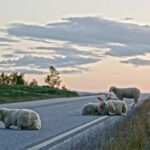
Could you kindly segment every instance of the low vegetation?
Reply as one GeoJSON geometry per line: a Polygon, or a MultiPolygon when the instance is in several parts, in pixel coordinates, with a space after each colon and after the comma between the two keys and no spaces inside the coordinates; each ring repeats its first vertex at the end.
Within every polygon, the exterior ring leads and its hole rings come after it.
{"type": "Polygon", "coordinates": [[[16,72],[9,74],[5,74],[3,71],[0,75],[0,103],[18,102],[34,100],[46,99],[48,98],[73,97],[78,96],[78,93],[74,91],[69,90],[63,85],[62,87],[61,83],[62,83],[59,73],[53,66],[49,66],[49,71],[48,75],[44,78],[45,80],[46,86],[40,86],[39,87],[38,82],[36,79],[32,79],[32,81],[30,82],[26,81],[24,77],[25,75],[25,73],[20,73],[16,72]]]}
{"type": "Polygon", "coordinates": [[[141,107],[134,112],[131,117],[129,117],[119,125],[115,128],[116,133],[114,137],[111,140],[111,142],[106,143],[106,148],[104,149],[115,150],[149,150],[150,148],[150,99],[148,99],[141,107]]]}
{"type": "Polygon", "coordinates": [[[78,96],[78,94],[76,92],[68,90],[65,88],[60,89],[56,88],[54,88],[47,86],[39,86],[21,85],[0,85],[0,103],[20,102],[24,101],[35,100],[51,98],[66,97],[71,97],[78,96]]]}

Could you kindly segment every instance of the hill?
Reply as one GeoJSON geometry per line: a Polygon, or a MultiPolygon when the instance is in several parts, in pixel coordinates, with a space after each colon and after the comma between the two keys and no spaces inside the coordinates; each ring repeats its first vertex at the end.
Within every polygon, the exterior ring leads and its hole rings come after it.
{"type": "Polygon", "coordinates": [[[47,86],[38,86],[20,85],[0,85],[0,103],[20,102],[25,101],[36,100],[52,98],[69,97],[73,97],[78,96],[78,93],[74,91],[69,90],[65,88],[64,89],[52,88],[51,88],[47,86]]]}

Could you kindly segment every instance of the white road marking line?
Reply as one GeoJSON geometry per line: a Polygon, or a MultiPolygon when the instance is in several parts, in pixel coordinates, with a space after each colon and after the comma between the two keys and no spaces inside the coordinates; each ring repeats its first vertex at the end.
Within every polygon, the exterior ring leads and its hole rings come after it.
{"type": "Polygon", "coordinates": [[[128,107],[134,104],[135,103],[132,103],[130,104],[126,106],[128,107]]]}
{"type": "MultiPolygon", "coordinates": [[[[98,122],[109,117],[110,116],[103,116],[103,117],[96,119],[86,124],[80,126],[64,133],[57,136],[53,138],[47,140],[41,143],[31,147],[26,150],[37,150],[53,143],[54,142],[55,142],[65,137],[78,131],[85,128],[98,122]]],[[[133,105],[133,103],[130,104],[126,106],[129,107],[131,105],[133,105]]]]}
{"type": "Polygon", "coordinates": [[[59,135],[55,137],[43,142],[43,143],[38,144],[32,147],[28,148],[28,150],[37,150],[52,143],[65,137],[78,131],[89,126],[98,122],[108,117],[109,116],[104,116],[102,117],[97,119],[86,124],[80,126],[69,131],[59,135]]]}

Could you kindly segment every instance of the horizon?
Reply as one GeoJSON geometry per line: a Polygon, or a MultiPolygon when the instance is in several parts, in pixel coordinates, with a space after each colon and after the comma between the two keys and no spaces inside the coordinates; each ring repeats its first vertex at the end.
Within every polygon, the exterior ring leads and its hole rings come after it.
{"type": "Polygon", "coordinates": [[[57,69],[63,82],[63,85],[72,90],[90,92],[103,92],[108,91],[110,86],[125,87],[137,87],[143,92],[149,92],[150,74],[150,17],[146,14],[150,13],[149,7],[150,3],[148,0],[132,0],[134,1],[127,0],[122,2],[118,0],[114,1],[112,0],[108,1],[104,0],[83,1],[77,0],[78,1],[65,0],[61,1],[55,0],[36,1],[32,0],[21,1],[17,0],[11,1],[6,0],[4,1],[0,0],[0,15],[1,19],[0,26],[0,72],[10,73],[15,72],[21,72],[26,74],[26,79],[30,81],[34,78],[37,80],[40,85],[44,84],[43,78],[47,75],[49,66],[52,65],[57,69]]]}

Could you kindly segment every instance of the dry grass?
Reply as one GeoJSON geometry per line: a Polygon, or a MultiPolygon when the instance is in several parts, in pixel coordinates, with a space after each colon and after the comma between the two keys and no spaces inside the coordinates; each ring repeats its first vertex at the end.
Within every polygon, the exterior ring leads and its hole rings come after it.
{"type": "Polygon", "coordinates": [[[150,109],[150,100],[146,100],[143,105],[134,112],[134,115],[131,116],[126,118],[124,121],[115,128],[115,135],[111,141],[111,143],[109,139],[108,141],[109,142],[104,145],[106,146],[105,149],[112,150],[149,150],[150,148],[150,113],[149,115],[150,109]]]}

